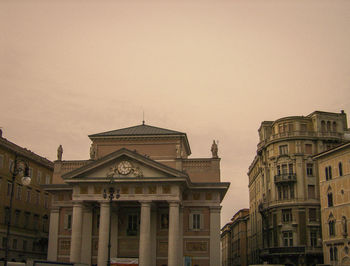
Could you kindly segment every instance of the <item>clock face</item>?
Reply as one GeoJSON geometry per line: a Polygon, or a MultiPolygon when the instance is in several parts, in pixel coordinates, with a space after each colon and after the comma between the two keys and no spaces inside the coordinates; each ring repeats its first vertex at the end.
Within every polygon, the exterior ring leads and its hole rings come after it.
{"type": "Polygon", "coordinates": [[[126,175],[130,173],[132,168],[132,166],[130,162],[126,161],[121,161],[123,162],[120,162],[118,166],[118,170],[119,174],[126,175]]]}
{"type": "Polygon", "coordinates": [[[22,177],[22,184],[26,186],[30,185],[31,182],[31,178],[29,177],[22,177]]]}

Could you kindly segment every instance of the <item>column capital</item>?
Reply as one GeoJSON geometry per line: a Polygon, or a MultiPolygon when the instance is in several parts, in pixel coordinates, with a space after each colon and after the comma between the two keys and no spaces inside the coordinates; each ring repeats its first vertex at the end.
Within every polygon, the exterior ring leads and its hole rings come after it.
{"type": "Polygon", "coordinates": [[[51,207],[50,212],[53,213],[58,213],[60,209],[60,207],[56,206],[55,207],[51,207]]]}
{"type": "Polygon", "coordinates": [[[169,207],[179,207],[180,205],[180,201],[178,200],[168,200],[169,207]]]}
{"type": "Polygon", "coordinates": [[[222,206],[210,206],[209,209],[210,207],[210,212],[213,213],[215,212],[220,213],[221,211],[222,206]]]}
{"type": "Polygon", "coordinates": [[[100,207],[109,207],[111,205],[109,201],[110,200],[101,200],[100,202],[99,200],[100,207]]]}
{"type": "Polygon", "coordinates": [[[83,202],[81,201],[72,201],[73,207],[82,207],[83,206],[83,202]]]}
{"type": "Polygon", "coordinates": [[[143,206],[147,206],[147,205],[151,206],[153,201],[151,200],[139,200],[139,203],[143,206]]]}

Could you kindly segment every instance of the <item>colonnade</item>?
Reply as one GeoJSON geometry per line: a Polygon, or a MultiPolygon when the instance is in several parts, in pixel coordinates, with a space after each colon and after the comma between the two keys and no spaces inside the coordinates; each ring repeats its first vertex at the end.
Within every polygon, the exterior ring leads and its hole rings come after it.
{"type": "MultiPolygon", "coordinates": [[[[70,253],[70,262],[78,262],[91,264],[91,246],[92,224],[92,211],[85,208],[82,202],[74,202],[73,207],[72,227],[70,253]]],[[[141,210],[140,221],[139,256],[139,266],[152,266],[155,262],[155,228],[151,228],[156,224],[156,215],[152,213],[152,201],[140,201],[141,210]]],[[[169,201],[168,259],[168,266],[176,266],[180,265],[182,256],[180,238],[180,203],[177,201],[169,201]]],[[[110,201],[100,201],[100,208],[99,232],[98,245],[98,250],[97,265],[102,266],[107,265],[108,255],[108,242],[111,210],[110,201]]],[[[57,247],[58,233],[59,213],[55,211],[51,213],[50,235],[50,239],[48,259],[57,259],[57,247]]],[[[113,245],[113,238],[115,238],[116,229],[112,226],[112,250],[117,250],[116,245],[113,245]]]]}

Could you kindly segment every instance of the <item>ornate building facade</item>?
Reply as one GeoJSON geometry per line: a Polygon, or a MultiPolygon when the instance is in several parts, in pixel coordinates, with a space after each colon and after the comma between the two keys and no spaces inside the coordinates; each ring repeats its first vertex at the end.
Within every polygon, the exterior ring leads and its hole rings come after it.
{"type": "Polygon", "coordinates": [[[350,265],[350,239],[349,235],[350,215],[350,142],[324,152],[313,157],[318,163],[318,169],[320,181],[321,218],[322,226],[323,245],[324,263],[330,265],[350,265]]]}
{"type": "Polygon", "coordinates": [[[230,222],[225,225],[222,229],[221,237],[222,257],[222,266],[248,266],[248,240],[247,235],[249,216],[249,209],[241,209],[233,216],[230,222]]]}
{"type": "Polygon", "coordinates": [[[7,227],[10,215],[10,202],[12,185],[14,190],[12,209],[11,214],[10,235],[8,241],[8,247],[9,251],[8,256],[9,261],[24,261],[29,258],[34,259],[46,259],[47,249],[49,222],[49,205],[51,200],[50,195],[41,188],[41,185],[51,183],[53,168],[52,162],[2,137],[2,133],[0,129],[0,248],[0,258],[4,258],[5,254],[7,227]],[[31,179],[31,183],[28,187],[21,184],[21,176],[16,177],[14,184],[12,182],[12,175],[11,171],[17,158],[22,159],[28,163],[31,179]]]}
{"type": "Polygon", "coordinates": [[[123,258],[131,258],[138,259],[140,265],[175,266],[182,265],[184,260],[198,266],[216,266],[220,264],[220,204],[230,184],[220,182],[220,163],[216,142],[212,146],[212,158],[189,158],[191,151],[187,136],[183,133],[142,124],[137,126],[91,135],[90,159],[77,161],[62,160],[62,149],[58,149],[58,160],[54,162],[53,184],[46,187],[53,195],[50,223],[49,250],[48,259],[54,261],[87,263],[85,264],[104,266],[108,259],[108,244],[110,228],[110,255],[112,259],[123,258]],[[114,198],[110,200],[104,197],[111,189],[116,192],[114,198]]]}
{"type": "Polygon", "coordinates": [[[249,182],[250,218],[249,239],[250,256],[249,264],[257,264],[266,261],[273,264],[296,265],[311,265],[322,263],[323,259],[322,255],[319,183],[319,176],[317,163],[312,156],[345,142],[344,135],[348,130],[346,114],[342,111],[341,113],[333,113],[316,111],[306,116],[298,116],[281,118],[275,121],[263,121],[259,129],[259,141],[256,155],[248,170],[249,182]]]}

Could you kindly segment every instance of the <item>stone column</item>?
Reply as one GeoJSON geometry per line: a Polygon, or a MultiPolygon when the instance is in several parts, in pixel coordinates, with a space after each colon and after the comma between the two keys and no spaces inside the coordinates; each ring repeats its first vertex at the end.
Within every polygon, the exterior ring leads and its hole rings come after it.
{"type": "Polygon", "coordinates": [[[87,265],[91,265],[91,259],[92,253],[91,255],[92,245],[92,224],[93,224],[92,220],[93,218],[92,209],[89,205],[89,207],[85,207],[83,210],[83,222],[84,220],[82,227],[82,244],[83,242],[81,249],[81,262],[87,264],[87,265]]]}
{"type": "Polygon", "coordinates": [[[156,205],[154,209],[153,207],[151,210],[151,265],[156,265],[156,255],[157,239],[157,235],[156,237],[157,231],[157,212],[156,205]]]}
{"type": "Polygon", "coordinates": [[[210,207],[210,266],[215,266],[220,265],[220,218],[221,206],[216,206],[214,207],[210,207]]]}
{"type": "Polygon", "coordinates": [[[108,255],[108,244],[109,228],[110,202],[100,202],[100,218],[98,248],[98,255],[97,262],[98,266],[105,266],[107,265],[108,255]]]}
{"type": "Polygon", "coordinates": [[[51,209],[50,220],[49,237],[48,250],[48,254],[47,259],[50,261],[57,261],[58,243],[59,220],[59,208],[53,208],[51,209]]]}
{"type": "Polygon", "coordinates": [[[179,202],[169,202],[169,226],[168,247],[168,266],[176,266],[180,265],[179,258],[179,206],[179,202]]]}
{"type": "Polygon", "coordinates": [[[81,202],[75,202],[73,206],[73,215],[72,228],[71,239],[70,258],[70,262],[74,262],[76,263],[80,262],[81,249],[82,237],[82,207],[83,207],[81,202]]]}
{"type": "Polygon", "coordinates": [[[142,201],[141,203],[141,207],[140,236],[139,247],[139,265],[142,266],[151,266],[151,201],[142,201]]]}
{"type": "Polygon", "coordinates": [[[111,212],[111,258],[113,258],[117,257],[118,249],[118,214],[117,209],[113,209],[112,207],[111,212]]]}

